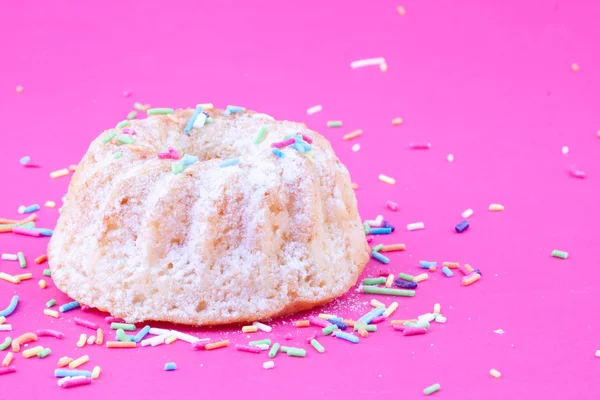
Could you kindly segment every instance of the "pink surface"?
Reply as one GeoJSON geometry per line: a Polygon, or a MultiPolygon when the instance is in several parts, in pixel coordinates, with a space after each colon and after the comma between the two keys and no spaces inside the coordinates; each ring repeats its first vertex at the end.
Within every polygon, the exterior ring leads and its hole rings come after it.
{"type": "MultiPolygon", "coordinates": [[[[196,353],[184,342],[153,348],[113,350],[95,346],[76,349],[79,332],[91,333],[71,323],[74,316],[86,317],[104,325],[102,313],[73,311],[56,320],[41,315],[46,300],[68,301],[51,283],[45,291],[36,286],[44,266],[34,265],[33,258],[44,253],[48,240],[1,233],[0,252],[25,252],[34,279],[16,286],[0,280],[0,309],[17,293],[23,299],[9,321],[14,327],[11,337],[40,328],[55,328],[67,334],[63,341],[45,337],[39,342],[53,351],[46,360],[15,358],[16,374],[0,376],[1,398],[105,398],[116,393],[144,398],[278,398],[294,396],[356,398],[371,394],[383,398],[421,398],[422,389],[437,381],[443,386],[436,399],[561,398],[591,399],[600,397],[599,362],[593,355],[600,346],[597,312],[599,279],[597,241],[598,209],[600,76],[598,3],[586,1],[553,2],[405,1],[406,17],[398,16],[395,1],[358,3],[310,1],[299,2],[105,2],[94,7],[78,2],[19,1],[0,14],[3,58],[0,68],[0,107],[2,117],[0,217],[16,217],[18,205],[61,200],[69,178],[49,179],[49,172],[78,162],[93,138],[125,117],[135,101],[168,107],[189,107],[201,102],[242,105],[284,119],[299,120],[328,137],[360,187],[357,194],[363,219],[382,213],[399,229],[381,241],[406,243],[407,251],[391,255],[390,270],[417,273],[419,260],[459,261],[483,270],[483,280],[465,289],[458,276],[446,279],[439,271],[421,285],[415,298],[401,298],[394,318],[407,318],[431,311],[437,301],[449,323],[434,325],[426,336],[404,337],[386,323],[356,346],[334,338],[321,338],[327,353],[318,354],[304,341],[316,328],[292,329],[289,322],[307,314],[275,321],[273,334],[244,335],[235,328],[228,330],[191,330],[198,337],[228,338],[235,344],[265,337],[309,351],[305,360],[278,354],[273,371],[261,369],[268,356],[237,352],[232,348],[196,353]],[[104,372],[91,386],[61,390],[52,374],[59,356],[90,355],[89,369],[99,364],[104,372]],[[352,71],[351,60],[385,56],[389,69],[383,74],[376,66],[352,71]],[[452,230],[467,207],[475,210],[470,229],[460,236],[452,230]],[[566,168],[575,163],[589,175],[584,181],[569,177],[566,168]],[[18,159],[27,154],[44,168],[22,169],[18,159]],[[409,142],[432,141],[432,150],[408,150],[409,142]],[[358,128],[365,130],[360,138],[344,143],[342,135],[358,128]],[[396,178],[396,186],[385,185],[376,179],[381,172],[396,178]],[[549,257],[553,248],[570,252],[567,261],[549,257]],[[406,232],[406,223],[424,221],[424,231],[406,232]],[[326,129],[326,120],[344,120],[342,129],[326,129]],[[394,214],[384,207],[387,199],[396,201],[401,209],[394,214]],[[307,117],[306,108],[322,103],[323,112],[307,117]],[[504,213],[487,212],[490,202],[506,206],[504,213]],[[166,361],[177,362],[177,372],[163,372],[166,361]],[[497,380],[489,376],[490,367],[504,374],[497,380]],[[394,117],[403,117],[403,126],[391,127],[394,117]],[[349,149],[355,142],[362,146],[356,154],[349,149]],[[575,74],[570,67],[575,61],[582,69],[575,74]],[[560,154],[564,144],[570,147],[569,155],[560,154]],[[16,85],[24,85],[23,94],[15,94],[16,85]],[[123,90],[132,90],[133,97],[122,97],[123,90]],[[445,160],[451,152],[454,164],[445,160]],[[282,339],[290,331],[293,340],[282,339]]],[[[323,309],[356,319],[368,310],[371,297],[355,291],[323,309]]],[[[37,226],[54,227],[58,209],[41,209],[37,226]]],[[[0,261],[0,272],[21,273],[15,262],[0,261]]],[[[364,276],[376,275],[381,265],[371,261],[364,276]]]]}

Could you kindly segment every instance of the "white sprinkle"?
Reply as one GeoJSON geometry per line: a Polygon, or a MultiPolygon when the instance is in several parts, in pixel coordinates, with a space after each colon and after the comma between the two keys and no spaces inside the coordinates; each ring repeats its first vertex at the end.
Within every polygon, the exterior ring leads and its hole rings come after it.
{"type": "Polygon", "coordinates": [[[179,339],[185,341],[189,343],[194,343],[200,341],[197,337],[174,330],[170,330],[171,334],[175,336],[179,339]]]}
{"type": "Polygon", "coordinates": [[[492,331],[497,334],[502,334],[504,333],[503,329],[499,329],[492,331]]]}
{"type": "Polygon", "coordinates": [[[203,113],[200,113],[195,120],[193,124],[193,128],[200,128],[204,126],[207,118],[207,115],[203,113]]]}
{"type": "Polygon", "coordinates": [[[67,376],[66,377],[60,378],[57,382],[57,383],[59,387],[62,386],[63,383],[71,379],[73,377],[67,376]]]}
{"type": "Polygon", "coordinates": [[[274,368],[274,361],[268,361],[263,363],[263,368],[266,369],[270,369],[274,368]]]}
{"type": "Polygon", "coordinates": [[[260,330],[266,332],[270,332],[272,331],[272,327],[269,326],[264,324],[257,321],[254,321],[252,325],[257,327],[260,330]]]}
{"type": "Polygon", "coordinates": [[[411,231],[413,230],[417,230],[424,229],[424,223],[422,222],[416,222],[418,223],[413,223],[407,224],[407,230],[411,231]]]}
{"type": "Polygon", "coordinates": [[[0,327],[0,331],[12,331],[12,325],[10,324],[1,324],[0,327]]]}
{"type": "Polygon", "coordinates": [[[378,65],[385,64],[385,59],[382,57],[378,57],[380,58],[375,58],[358,60],[351,62],[350,66],[353,69],[369,66],[373,66],[378,65]]]}
{"type": "Polygon", "coordinates": [[[441,315],[436,316],[435,318],[435,322],[442,323],[446,323],[447,319],[446,317],[440,314],[441,315]]]}
{"type": "Polygon", "coordinates": [[[149,331],[150,334],[157,335],[162,335],[168,333],[170,333],[170,330],[166,329],[156,328],[151,328],[149,331]]]}
{"type": "Polygon", "coordinates": [[[359,151],[361,147],[360,144],[354,144],[352,147],[352,151],[354,152],[358,152],[359,151]]]}
{"type": "Polygon", "coordinates": [[[262,350],[266,350],[269,349],[269,345],[267,344],[259,344],[255,346],[258,347],[262,350]]]}
{"type": "Polygon", "coordinates": [[[596,350],[595,356],[598,357],[600,357],[600,350],[596,350]]]}
{"type": "Polygon", "coordinates": [[[271,116],[267,114],[261,113],[257,113],[253,115],[252,118],[263,118],[271,120],[273,120],[275,119],[271,116]]]}
{"type": "Polygon", "coordinates": [[[468,209],[466,210],[461,214],[462,218],[468,218],[473,215],[473,211],[472,209],[468,209]]]}
{"type": "MultiPolygon", "coordinates": [[[[157,346],[164,343],[164,342],[171,334],[170,330],[169,332],[166,333],[158,336],[156,336],[150,339],[148,339],[148,343],[146,345],[150,344],[152,347],[157,346]]],[[[142,346],[144,346],[144,345],[142,342],[142,346]]]]}
{"type": "Polygon", "coordinates": [[[18,207],[18,212],[19,214],[23,214],[25,211],[26,207],[22,205],[18,207]]]}
{"type": "Polygon", "coordinates": [[[417,319],[419,321],[425,321],[430,322],[436,319],[436,316],[432,313],[429,313],[418,316],[417,319]]]}
{"type": "Polygon", "coordinates": [[[454,160],[454,156],[452,154],[448,154],[447,159],[448,162],[453,162],[454,160]]]}
{"type": "Polygon", "coordinates": [[[2,259],[3,260],[16,261],[18,258],[16,254],[3,253],[1,257],[2,259]]]}
{"type": "Polygon", "coordinates": [[[96,339],[97,338],[93,335],[90,335],[87,341],[88,346],[89,345],[93,345],[96,339]]]}
{"type": "Polygon", "coordinates": [[[561,152],[562,150],[562,154],[568,154],[569,150],[568,146],[563,146],[561,152]]]}
{"type": "Polygon", "coordinates": [[[321,105],[318,105],[311,107],[307,109],[307,114],[310,115],[314,114],[318,112],[322,111],[322,107],[321,105]]]}

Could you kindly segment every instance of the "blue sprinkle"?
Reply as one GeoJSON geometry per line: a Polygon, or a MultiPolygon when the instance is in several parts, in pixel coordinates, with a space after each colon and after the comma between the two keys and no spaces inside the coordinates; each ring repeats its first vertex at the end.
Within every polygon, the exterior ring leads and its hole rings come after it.
{"type": "Polygon", "coordinates": [[[164,370],[167,371],[173,371],[177,369],[176,363],[172,362],[167,362],[166,364],[165,362],[164,370]]]}
{"type": "Polygon", "coordinates": [[[14,295],[11,300],[9,304],[5,309],[0,311],[0,316],[2,317],[6,317],[12,314],[16,308],[19,301],[19,297],[18,295],[14,295]]]}
{"type": "Polygon", "coordinates": [[[343,332],[340,330],[336,330],[335,332],[335,336],[339,338],[344,339],[353,343],[359,343],[359,338],[351,334],[344,332],[343,332]]]}
{"type": "Polygon", "coordinates": [[[418,284],[415,282],[410,282],[402,280],[398,279],[400,280],[395,280],[394,283],[396,286],[405,289],[413,289],[417,288],[418,284]]]}
{"type": "Polygon", "coordinates": [[[39,232],[43,236],[52,236],[53,234],[53,230],[45,228],[32,228],[35,230],[39,232]]]}
{"type": "Polygon", "coordinates": [[[478,269],[477,269],[472,272],[477,273],[482,276],[482,274],[480,270],[478,269]]]}
{"type": "Polygon", "coordinates": [[[225,110],[224,115],[228,116],[229,115],[237,112],[241,112],[245,111],[245,108],[243,107],[229,105],[226,108],[226,112],[225,110]]]}
{"type": "Polygon", "coordinates": [[[385,264],[387,264],[390,262],[389,258],[376,251],[372,251],[371,256],[377,260],[385,264]]]}
{"type": "Polygon", "coordinates": [[[73,377],[78,376],[91,377],[91,371],[83,370],[60,369],[59,369],[55,369],[54,373],[55,377],[73,377]]]}
{"type": "Polygon", "coordinates": [[[188,166],[193,164],[197,162],[199,157],[186,154],[181,158],[180,162],[184,165],[182,166],[188,166]]]}
{"type": "Polygon", "coordinates": [[[32,213],[30,212],[38,211],[40,208],[39,204],[32,204],[24,209],[24,213],[32,213]]]}
{"type": "Polygon", "coordinates": [[[76,308],[78,308],[80,307],[80,303],[76,301],[72,301],[74,302],[67,303],[60,306],[59,309],[60,312],[65,312],[70,311],[76,308]]]}
{"type": "Polygon", "coordinates": [[[236,165],[239,163],[239,159],[237,158],[234,158],[223,161],[220,165],[220,168],[223,168],[236,165]]]}
{"type": "Polygon", "coordinates": [[[340,318],[333,318],[328,320],[328,322],[329,322],[336,325],[339,329],[345,330],[347,329],[347,325],[342,322],[344,321],[340,318]]]}
{"type": "Polygon", "coordinates": [[[285,155],[280,149],[276,148],[272,148],[272,150],[273,154],[277,155],[279,158],[283,158],[285,155]]]}
{"type": "Polygon", "coordinates": [[[450,268],[449,268],[445,266],[442,268],[442,272],[448,277],[452,277],[453,275],[453,273],[450,268]]]}
{"type": "Polygon", "coordinates": [[[147,325],[139,331],[133,338],[133,341],[137,343],[138,343],[150,332],[148,331],[152,328],[148,325],[147,325]]]}
{"type": "Polygon", "coordinates": [[[190,118],[184,130],[184,132],[189,133],[193,127],[194,123],[199,115],[202,111],[202,106],[198,105],[196,109],[190,118]]]}
{"type": "Polygon", "coordinates": [[[392,229],[390,228],[372,228],[369,230],[369,234],[390,234],[392,231],[392,229]]]}
{"type": "Polygon", "coordinates": [[[384,220],[382,226],[384,228],[390,228],[393,233],[395,231],[395,227],[393,225],[389,224],[390,223],[386,220],[384,220]]]}
{"type": "Polygon", "coordinates": [[[295,143],[290,146],[301,153],[304,153],[305,151],[305,150],[304,146],[296,141],[295,143]]]}
{"type": "Polygon", "coordinates": [[[30,156],[25,156],[20,159],[20,164],[26,164],[31,160],[30,156]]]}
{"type": "Polygon", "coordinates": [[[377,317],[382,315],[385,311],[386,309],[382,307],[379,307],[372,310],[363,316],[358,319],[358,322],[361,322],[367,324],[371,323],[372,320],[377,317]]]}
{"type": "Polygon", "coordinates": [[[469,228],[469,222],[466,220],[462,220],[464,221],[459,222],[455,227],[456,232],[461,233],[467,229],[469,228]]]}
{"type": "Polygon", "coordinates": [[[425,268],[436,267],[437,265],[437,263],[435,262],[424,261],[420,261],[420,266],[421,268],[425,268]]]}

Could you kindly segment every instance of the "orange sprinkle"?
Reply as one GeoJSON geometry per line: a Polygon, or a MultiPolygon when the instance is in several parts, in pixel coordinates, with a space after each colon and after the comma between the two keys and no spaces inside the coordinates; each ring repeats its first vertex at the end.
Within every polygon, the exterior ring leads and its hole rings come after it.
{"type": "Polygon", "coordinates": [[[353,190],[357,190],[359,188],[358,184],[353,182],[351,185],[351,186],[353,190]]]}
{"type": "Polygon", "coordinates": [[[363,131],[360,129],[358,129],[354,131],[343,136],[343,140],[350,140],[359,136],[362,135],[363,131]]]}
{"type": "Polygon", "coordinates": [[[434,266],[430,266],[429,269],[430,272],[434,272],[436,271],[436,267],[434,266]]]}
{"type": "Polygon", "coordinates": [[[19,222],[19,220],[8,219],[4,218],[0,218],[0,224],[15,224],[19,222]]]}
{"type": "Polygon", "coordinates": [[[96,345],[102,345],[103,343],[103,330],[102,328],[98,328],[97,330],[96,341],[96,345]]]}
{"type": "Polygon", "coordinates": [[[449,268],[455,269],[459,268],[459,263],[457,262],[443,262],[443,264],[442,265],[449,268]]]}
{"type": "Polygon", "coordinates": [[[22,85],[18,85],[16,88],[16,93],[20,93],[19,94],[23,92],[24,89],[22,85]]]}
{"type": "Polygon", "coordinates": [[[211,350],[220,348],[225,347],[229,345],[229,340],[223,340],[217,342],[206,344],[204,348],[206,350],[211,350]]]}
{"type": "Polygon", "coordinates": [[[580,69],[579,65],[577,63],[573,63],[571,66],[572,70],[575,72],[579,71],[580,69]]]}
{"type": "Polygon", "coordinates": [[[8,367],[13,359],[14,355],[15,354],[9,351],[2,362],[2,367],[8,367]]]}
{"type": "Polygon", "coordinates": [[[179,119],[170,114],[166,116],[168,117],[167,118],[171,120],[173,122],[178,124],[179,123],[179,119]]]}
{"type": "Polygon", "coordinates": [[[64,169],[54,171],[50,173],[50,177],[53,179],[65,176],[69,174],[69,169],[67,168],[62,168],[64,169]]]}
{"type": "Polygon", "coordinates": [[[6,317],[2,316],[0,316],[0,325],[4,324],[6,321],[7,320],[6,317]]]}
{"type": "Polygon", "coordinates": [[[468,264],[464,264],[464,268],[469,272],[473,272],[475,270],[468,264]]]}
{"type": "Polygon", "coordinates": [[[33,333],[30,332],[23,334],[12,341],[11,345],[14,352],[19,352],[20,350],[20,345],[28,342],[37,341],[38,337],[33,333]]]}
{"type": "Polygon", "coordinates": [[[397,9],[398,14],[401,16],[405,16],[406,12],[405,8],[402,6],[398,6],[397,9]]]}
{"type": "Polygon", "coordinates": [[[465,286],[471,285],[473,283],[477,281],[481,278],[481,275],[477,273],[474,273],[462,279],[462,284],[465,286]]]}
{"type": "Polygon", "coordinates": [[[126,147],[132,151],[137,152],[138,152],[142,151],[142,147],[138,145],[134,145],[133,144],[129,145],[126,145],[126,147]]]}
{"type": "Polygon", "coordinates": [[[73,360],[72,358],[68,357],[63,357],[61,358],[60,358],[57,364],[58,367],[64,367],[71,363],[73,360]]]}
{"type": "Polygon", "coordinates": [[[17,224],[21,225],[26,224],[26,223],[35,221],[37,218],[37,214],[33,213],[35,214],[32,214],[26,218],[17,222],[19,223],[17,224]]]}
{"type": "Polygon", "coordinates": [[[358,329],[358,333],[361,337],[366,338],[368,335],[368,331],[367,331],[363,328],[362,327],[358,329]]]}
{"type": "Polygon", "coordinates": [[[406,322],[411,322],[416,323],[417,321],[417,319],[409,319],[405,320],[392,320],[390,324],[393,326],[394,325],[401,325],[405,323],[406,322]]]}
{"type": "Polygon", "coordinates": [[[12,226],[3,226],[5,227],[0,227],[0,233],[7,233],[12,232],[13,228],[12,226]]]}
{"type": "Polygon", "coordinates": [[[310,325],[310,321],[308,320],[297,320],[295,324],[296,327],[309,327],[310,325]]]}
{"type": "Polygon", "coordinates": [[[406,249],[406,245],[404,244],[394,244],[390,245],[387,245],[383,246],[380,250],[380,252],[401,251],[402,251],[406,249]]]}
{"type": "Polygon", "coordinates": [[[47,260],[47,256],[48,255],[44,254],[39,256],[35,259],[35,263],[37,264],[40,264],[46,262],[47,260]]]}
{"type": "Polygon", "coordinates": [[[344,318],[343,322],[345,325],[353,327],[356,323],[357,325],[357,322],[353,320],[345,319],[344,318]]]}
{"type": "Polygon", "coordinates": [[[47,286],[47,284],[45,280],[44,279],[40,279],[42,280],[39,280],[38,285],[41,287],[39,288],[45,289],[47,286]]]}
{"type": "Polygon", "coordinates": [[[15,275],[15,278],[19,280],[20,281],[27,280],[32,278],[32,273],[27,273],[23,274],[15,275]]]}
{"type": "Polygon", "coordinates": [[[20,283],[20,279],[19,279],[16,277],[3,272],[0,272],[0,279],[2,279],[12,283],[16,284],[20,283]]]}
{"type": "Polygon", "coordinates": [[[79,165],[73,165],[73,164],[69,166],[69,170],[73,172],[76,171],[76,170],[78,166],[79,165]]]}
{"type": "Polygon", "coordinates": [[[57,311],[48,309],[44,309],[43,313],[45,314],[43,315],[54,317],[52,318],[57,318],[59,317],[59,313],[57,311]]]}
{"type": "Polygon", "coordinates": [[[136,342],[129,342],[111,341],[107,341],[106,343],[106,347],[109,348],[136,348],[137,345],[136,342]]]}
{"type": "Polygon", "coordinates": [[[394,118],[392,121],[392,125],[394,126],[401,125],[403,122],[402,118],[398,117],[399,118],[394,118]]]}

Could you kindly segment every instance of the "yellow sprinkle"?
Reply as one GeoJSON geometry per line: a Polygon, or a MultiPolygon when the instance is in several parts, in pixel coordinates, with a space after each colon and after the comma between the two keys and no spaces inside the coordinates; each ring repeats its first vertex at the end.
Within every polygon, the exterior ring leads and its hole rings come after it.
{"type": "Polygon", "coordinates": [[[397,9],[397,11],[400,16],[404,16],[406,13],[405,8],[401,6],[398,6],[397,9]]]}
{"type": "Polygon", "coordinates": [[[490,375],[494,377],[494,378],[498,378],[502,375],[501,374],[498,370],[494,369],[491,369],[490,371],[490,375]]]}
{"type": "Polygon", "coordinates": [[[45,207],[50,208],[54,208],[56,206],[55,202],[51,201],[47,201],[44,205],[45,207]]]}
{"type": "Polygon", "coordinates": [[[0,325],[4,324],[6,321],[6,317],[2,316],[0,316],[0,325]]]}
{"type": "Polygon", "coordinates": [[[489,211],[502,211],[504,210],[504,206],[500,204],[490,204],[489,209],[489,211]]]}
{"type": "Polygon", "coordinates": [[[99,376],[101,372],[101,368],[99,366],[95,366],[92,371],[92,372],[91,376],[93,380],[98,379],[99,376]]]}
{"type": "Polygon", "coordinates": [[[58,367],[64,367],[68,365],[69,363],[73,361],[73,359],[65,356],[60,358],[57,364],[58,367]]]}
{"type": "Polygon", "coordinates": [[[334,318],[338,317],[337,316],[333,314],[321,313],[318,316],[319,319],[324,320],[328,320],[334,318]]]}
{"type": "Polygon", "coordinates": [[[379,180],[385,183],[392,185],[394,185],[396,181],[395,180],[395,179],[382,174],[379,175],[379,180]]]}
{"type": "Polygon", "coordinates": [[[469,272],[473,272],[475,270],[468,264],[464,264],[464,268],[469,272]]]}
{"type": "Polygon", "coordinates": [[[394,281],[394,274],[390,274],[387,279],[384,287],[391,288],[394,281]]]}
{"type": "Polygon", "coordinates": [[[382,72],[386,72],[388,68],[386,63],[383,63],[379,65],[380,69],[382,72]]]}
{"type": "Polygon", "coordinates": [[[343,140],[350,140],[359,136],[362,135],[363,131],[360,129],[358,129],[354,131],[347,134],[343,136],[343,140]]]}
{"type": "Polygon", "coordinates": [[[418,283],[427,279],[428,279],[428,275],[427,273],[423,273],[419,275],[418,275],[413,278],[413,282],[414,282],[418,283]]]}
{"type": "Polygon", "coordinates": [[[87,339],[87,338],[86,334],[81,333],[79,340],[76,345],[77,345],[78,348],[81,348],[85,346],[87,339]]]}
{"type": "Polygon", "coordinates": [[[398,304],[397,302],[393,302],[386,310],[382,315],[387,318],[398,308],[398,304]]]}
{"type": "Polygon", "coordinates": [[[39,279],[38,285],[41,287],[39,288],[45,289],[47,286],[46,281],[42,279],[40,281],[39,279]]]}
{"type": "Polygon", "coordinates": [[[573,63],[571,66],[571,69],[575,72],[579,71],[580,68],[578,64],[577,63],[573,63]]]}
{"type": "Polygon", "coordinates": [[[15,275],[15,278],[19,280],[20,281],[28,280],[32,278],[32,273],[27,273],[23,274],[15,275]]]}
{"type": "Polygon", "coordinates": [[[30,358],[37,355],[40,352],[44,349],[43,346],[37,346],[30,349],[26,350],[23,351],[22,354],[25,358],[30,358]]]}
{"type": "Polygon", "coordinates": [[[89,357],[88,355],[84,355],[74,360],[68,364],[68,367],[72,369],[78,368],[80,366],[88,362],[89,361],[89,357]]]}
{"type": "Polygon", "coordinates": [[[370,302],[371,305],[376,308],[386,308],[385,304],[381,302],[376,299],[372,299],[370,302]]]}
{"type": "Polygon", "coordinates": [[[243,326],[242,328],[242,332],[246,333],[250,333],[257,332],[258,328],[255,326],[249,325],[251,326],[243,326]]]}
{"type": "Polygon", "coordinates": [[[69,174],[69,169],[65,168],[60,170],[54,171],[50,173],[50,177],[53,179],[60,177],[65,176],[69,174]]]}
{"type": "Polygon", "coordinates": [[[58,318],[59,316],[59,315],[58,311],[53,310],[49,309],[44,309],[43,314],[44,312],[44,315],[53,317],[54,318],[58,318]]]}
{"type": "Polygon", "coordinates": [[[313,164],[314,162],[314,160],[312,154],[306,152],[304,153],[303,153],[310,163],[313,164]]]}
{"type": "Polygon", "coordinates": [[[2,367],[8,367],[13,359],[14,355],[15,354],[9,351],[2,362],[2,367]]]}
{"type": "Polygon", "coordinates": [[[18,93],[22,93],[24,89],[23,86],[19,85],[16,88],[16,92],[18,93]]]}
{"type": "Polygon", "coordinates": [[[401,125],[403,122],[402,118],[398,117],[399,118],[394,118],[392,121],[392,125],[394,126],[401,125]]]}
{"type": "Polygon", "coordinates": [[[440,314],[441,312],[441,305],[438,303],[436,303],[433,308],[433,313],[436,314],[440,314]]]}
{"type": "Polygon", "coordinates": [[[2,279],[12,283],[16,284],[20,283],[20,281],[17,277],[7,274],[3,272],[0,272],[0,279],[2,279]]]}
{"type": "Polygon", "coordinates": [[[177,340],[177,337],[174,335],[172,335],[168,337],[165,341],[166,344],[170,344],[177,340]]]}
{"type": "Polygon", "coordinates": [[[201,106],[203,110],[206,110],[213,109],[213,104],[211,103],[205,103],[203,104],[198,104],[198,106],[201,106]]]}

